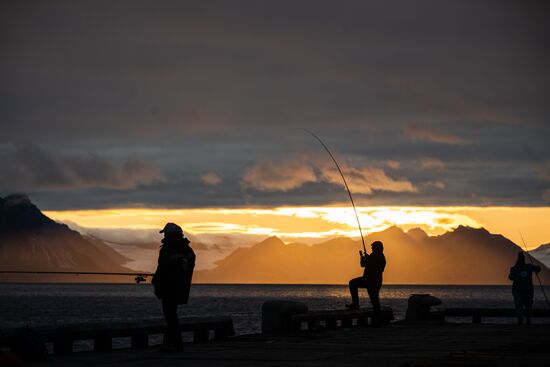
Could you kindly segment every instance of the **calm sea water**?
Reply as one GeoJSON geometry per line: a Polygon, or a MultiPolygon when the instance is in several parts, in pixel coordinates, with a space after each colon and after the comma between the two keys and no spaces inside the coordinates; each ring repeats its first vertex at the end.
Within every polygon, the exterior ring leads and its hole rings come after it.
{"type": "MultiPolygon", "coordinates": [[[[0,328],[90,322],[127,321],[162,318],[162,314],[159,301],[155,298],[150,284],[0,284],[0,328]]],[[[256,333],[260,331],[261,306],[266,300],[283,299],[300,301],[308,305],[311,310],[332,309],[342,309],[345,303],[349,302],[349,294],[346,286],[330,285],[193,285],[189,304],[180,307],[180,316],[228,315],[233,318],[237,334],[256,333]]],[[[389,285],[382,288],[381,296],[383,305],[392,307],[396,318],[403,319],[405,315],[408,296],[415,293],[430,294],[443,299],[443,306],[452,307],[513,307],[510,287],[504,286],[407,286],[389,285]]],[[[536,289],[536,307],[545,308],[546,304],[540,290],[536,289]]],[[[361,294],[363,305],[369,305],[367,296],[365,292],[361,294]]],[[[511,320],[495,319],[490,322],[511,322],[511,320]]],[[[550,322],[548,319],[537,322],[550,322]]]]}

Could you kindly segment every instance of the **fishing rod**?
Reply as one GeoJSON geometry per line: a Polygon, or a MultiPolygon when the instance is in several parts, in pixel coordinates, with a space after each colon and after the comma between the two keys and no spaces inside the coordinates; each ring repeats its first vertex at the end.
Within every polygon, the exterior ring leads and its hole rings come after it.
{"type": "Polygon", "coordinates": [[[337,161],[329,149],[319,137],[311,131],[304,128],[300,128],[304,131],[308,133],[314,137],[323,147],[329,155],[336,166],[341,176],[348,194],[354,211],[358,226],[360,232],[363,249],[365,254],[367,253],[365,244],[359,218],[354,201],[352,195],[351,190],[350,190],[344,175],[337,161]]]}
{"type": "MultiPolygon", "coordinates": [[[[539,283],[539,285],[546,301],[548,307],[550,310],[550,302],[547,296],[544,288],[541,281],[539,276],[538,273],[535,272],[536,277],[539,283]]],[[[527,249],[527,247],[521,231],[519,229],[518,231],[522,240],[523,246],[524,247],[529,258],[531,264],[534,265],[533,259],[530,253],[527,249]]]]}
{"type": "Polygon", "coordinates": [[[0,269],[0,274],[50,274],[73,275],[103,275],[126,276],[135,276],[134,281],[138,284],[146,281],[147,276],[152,276],[155,274],[147,273],[137,273],[115,272],[81,272],[59,271],[1,271],[0,269]]]}

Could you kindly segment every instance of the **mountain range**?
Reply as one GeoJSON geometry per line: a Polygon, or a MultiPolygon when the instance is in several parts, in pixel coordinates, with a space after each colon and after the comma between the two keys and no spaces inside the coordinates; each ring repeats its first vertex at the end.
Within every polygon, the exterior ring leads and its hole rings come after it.
{"type": "Polygon", "coordinates": [[[530,254],[535,258],[550,268],[550,243],[548,244],[544,244],[533,250],[529,251],[530,254]]]}
{"type": "MultiPolygon", "coordinates": [[[[104,272],[128,272],[133,271],[121,265],[131,260],[106,245],[101,239],[88,236],[83,236],[78,232],[70,229],[67,225],[58,223],[47,217],[24,195],[10,195],[4,198],[0,198],[0,270],[63,271],[104,272]]],[[[39,276],[33,275],[11,275],[1,274],[0,279],[5,280],[38,281],[46,279],[50,281],[66,281],[74,278],[58,275],[39,276]]],[[[112,281],[114,277],[93,277],[99,281],[107,280],[112,281]]],[[[76,281],[90,280],[90,277],[79,277],[76,281]]]]}
{"type": "MultiPolygon", "coordinates": [[[[383,241],[387,264],[384,278],[385,284],[510,284],[507,275],[521,248],[503,236],[489,233],[486,229],[460,226],[454,230],[438,236],[429,236],[419,227],[406,232],[396,226],[364,237],[368,252],[370,243],[376,240],[383,241]]],[[[0,199],[0,270],[123,272],[135,272],[124,265],[132,261],[131,251],[124,251],[124,256],[107,242],[97,237],[85,236],[63,224],[55,222],[46,216],[24,195],[11,195],[0,199]]],[[[346,284],[350,279],[361,275],[358,250],[362,248],[361,242],[344,237],[333,239],[314,245],[295,243],[286,244],[278,237],[270,237],[250,247],[240,247],[218,262],[213,269],[195,271],[194,283],[266,283],[311,284],[346,284]]],[[[0,281],[110,281],[127,282],[132,280],[121,277],[72,278],[65,276],[10,276],[0,273],[0,281]]],[[[550,284],[550,271],[538,261],[533,261],[543,268],[540,277],[546,284],[550,284]]],[[[539,255],[549,255],[550,245],[545,245],[534,251],[539,255]]],[[[204,244],[193,243],[204,251],[204,244]]]]}
{"type": "MultiPolygon", "coordinates": [[[[396,226],[364,237],[367,245],[377,240],[382,241],[387,262],[384,278],[385,283],[394,284],[510,284],[508,277],[509,269],[514,263],[521,248],[501,235],[491,234],[487,230],[460,226],[454,230],[439,236],[430,237],[423,231],[417,228],[405,232],[396,226]]],[[[194,279],[198,282],[249,283],[345,284],[351,279],[363,274],[359,264],[358,250],[362,247],[361,243],[344,237],[330,240],[313,246],[297,243],[286,244],[277,237],[271,237],[249,248],[239,248],[218,263],[214,269],[195,272],[194,279]]],[[[533,261],[542,267],[540,277],[546,284],[550,284],[550,271],[538,261],[533,261]]]]}

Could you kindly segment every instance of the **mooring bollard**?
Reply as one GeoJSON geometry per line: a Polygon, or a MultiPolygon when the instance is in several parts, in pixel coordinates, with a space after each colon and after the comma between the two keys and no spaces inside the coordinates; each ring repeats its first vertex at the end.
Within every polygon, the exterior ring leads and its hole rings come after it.
{"type": "Polygon", "coordinates": [[[434,315],[431,314],[430,308],[433,306],[439,305],[443,302],[438,298],[434,297],[428,294],[413,294],[408,300],[408,306],[406,316],[406,321],[418,323],[430,321],[434,321],[434,315]]]}
{"type": "Polygon", "coordinates": [[[266,301],[262,306],[262,333],[265,334],[284,333],[293,331],[292,315],[308,312],[308,306],[300,302],[280,300],[275,300],[273,301],[266,301]]]}

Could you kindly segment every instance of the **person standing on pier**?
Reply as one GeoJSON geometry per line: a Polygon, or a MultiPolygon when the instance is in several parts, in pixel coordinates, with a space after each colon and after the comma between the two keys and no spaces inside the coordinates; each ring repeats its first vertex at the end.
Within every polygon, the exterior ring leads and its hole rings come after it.
{"type": "Polygon", "coordinates": [[[541,267],[531,264],[526,264],[525,260],[525,256],[523,252],[519,252],[516,263],[510,270],[509,279],[513,281],[512,290],[519,325],[522,324],[525,316],[526,325],[531,323],[530,317],[531,313],[534,295],[534,288],[532,280],[532,274],[541,272],[541,267]]]}
{"type": "Polygon", "coordinates": [[[355,278],[349,281],[349,287],[352,300],[351,304],[346,305],[347,308],[352,309],[359,309],[359,303],[358,288],[366,288],[373,307],[374,324],[379,326],[381,322],[380,313],[381,306],[380,308],[379,294],[382,284],[382,274],[386,265],[386,260],[383,251],[383,245],[381,241],[376,241],[371,244],[372,253],[370,254],[360,252],[360,265],[365,268],[364,273],[362,277],[355,278]]]}
{"type": "Polygon", "coordinates": [[[184,235],[181,227],[173,223],[167,223],[161,231],[164,235],[159,253],[158,266],[152,280],[155,295],[161,300],[164,317],[167,325],[167,329],[164,338],[164,344],[161,350],[170,351],[182,351],[183,345],[177,311],[179,305],[188,303],[192,278],[196,257],[194,252],[190,246],[190,242],[184,235]]]}

